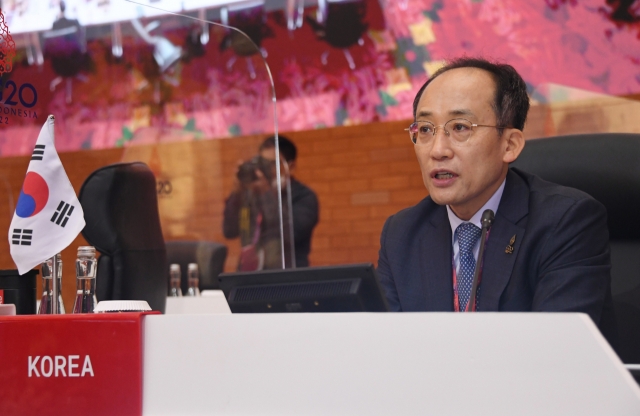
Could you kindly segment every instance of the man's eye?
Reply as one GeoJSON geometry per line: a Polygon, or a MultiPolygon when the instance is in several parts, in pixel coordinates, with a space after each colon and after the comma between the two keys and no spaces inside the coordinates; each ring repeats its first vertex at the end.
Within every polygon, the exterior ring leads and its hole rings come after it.
{"type": "Polygon", "coordinates": [[[455,123],[452,128],[452,130],[459,132],[462,132],[468,130],[470,127],[468,125],[461,123],[455,123]]]}
{"type": "Polygon", "coordinates": [[[433,132],[433,130],[432,126],[426,125],[422,125],[424,126],[420,126],[419,131],[422,134],[428,134],[433,132]]]}

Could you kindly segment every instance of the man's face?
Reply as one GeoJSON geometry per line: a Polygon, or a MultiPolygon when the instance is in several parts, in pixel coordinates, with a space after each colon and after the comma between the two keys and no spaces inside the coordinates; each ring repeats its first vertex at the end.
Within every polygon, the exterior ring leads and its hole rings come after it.
{"type": "Polygon", "coordinates": [[[275,162],[276,158],[275,155],[276,155],[274,146],[270,148],[266,148],[261,150],[259,154],[261,157],[265,159],[270,161],[275,162]]]}
{"type": "MultiPolygon", "coordinates": [[[[470,139],[462,145],[454,143],[444,132],[442,127],[438,127],[436,136],[429,143],[413,145],[421,168],[424,183],[433,200],[440,205],[449,205],[459,218],[468,220],[485,204],[502,183],[508,169],[508,164],[516,158],[523,145],[523,137],[519,149],[514,149],[513,130],[521,135],[520,130],[506,129],[500,137],[497,129],[489,127],[474,127],[470,139]]],[[[464,118],[475,124],[496,126],[496,116],[492,108],[495,91],[495,83],[489,72],[474,68],[459,68],[447,71],[432,81],[424,91],[417,107],[416,117],[417,121],[429,121],[438,126],[442,126],[453,118],[464,118]]]]}
{"type": "MultiPolygon", "coordinates": [[[[268,148],[262,149],[259,153],[259,155],[263,158],[270,161],[275,162],[276,158],[275,146],[270,148],[268,148]]],[[[295,167],[295,159],[294,161],[288,162],[289,173],[292,175],[295,167]]],[[[281,154],[280,153],[280,157],[281,163],[287,162],[286,161],[283,155],[281,154]]],[[[281,172],[282,173],[285,171],[281,172]]]]}

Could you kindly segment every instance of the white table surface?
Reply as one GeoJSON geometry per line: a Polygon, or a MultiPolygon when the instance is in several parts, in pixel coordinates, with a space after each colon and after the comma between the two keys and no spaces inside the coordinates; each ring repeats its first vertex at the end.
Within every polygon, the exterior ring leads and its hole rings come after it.
{"type": "Polygon", "coordinates": [[[165,309],[165,314],[230,314],[231,312],[225,297],[221,290],[207,290],[202,292],[200,297],[168,297],[165,309]]]}
{"type": "Polygon", "coordinates": [[[502,313],[456,314],[452,313],[392,313],[170,315],[152,315],[145,318],[143,415],[537,415],[640,415],[640,389],[590,319],[584,314],[502,313]]]}

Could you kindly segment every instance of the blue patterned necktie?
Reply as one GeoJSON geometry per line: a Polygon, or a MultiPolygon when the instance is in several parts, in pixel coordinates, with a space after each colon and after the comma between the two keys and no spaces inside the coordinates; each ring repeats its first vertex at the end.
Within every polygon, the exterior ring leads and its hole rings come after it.
{"type": "Polygon", "coordinates": [[[465,311],[470,297],[472,287],[474,270],[476,263],[473,252],[473,249],[481,235],[481,229],[471,223],[462,223],[457,227],[456,231],[458,239],[459,249],[459,257],[460,261],[459,272],[457,275],[457,284],[458,296],[460,307],[460,311],[465,311]]]}

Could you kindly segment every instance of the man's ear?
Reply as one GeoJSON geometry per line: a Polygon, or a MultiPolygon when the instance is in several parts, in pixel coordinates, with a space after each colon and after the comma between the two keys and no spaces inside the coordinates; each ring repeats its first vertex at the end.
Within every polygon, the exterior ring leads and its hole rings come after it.
{"type": "Polygon", "coordinates": [[[525,140],[523,132],[521,130],[513,128],[514,129],[505,129],[503,134],[505,138],[504,144],[505,148],[503,158],[503,162],[508,163],[515,161],[523,149],[525,145],[525,140]]]}

